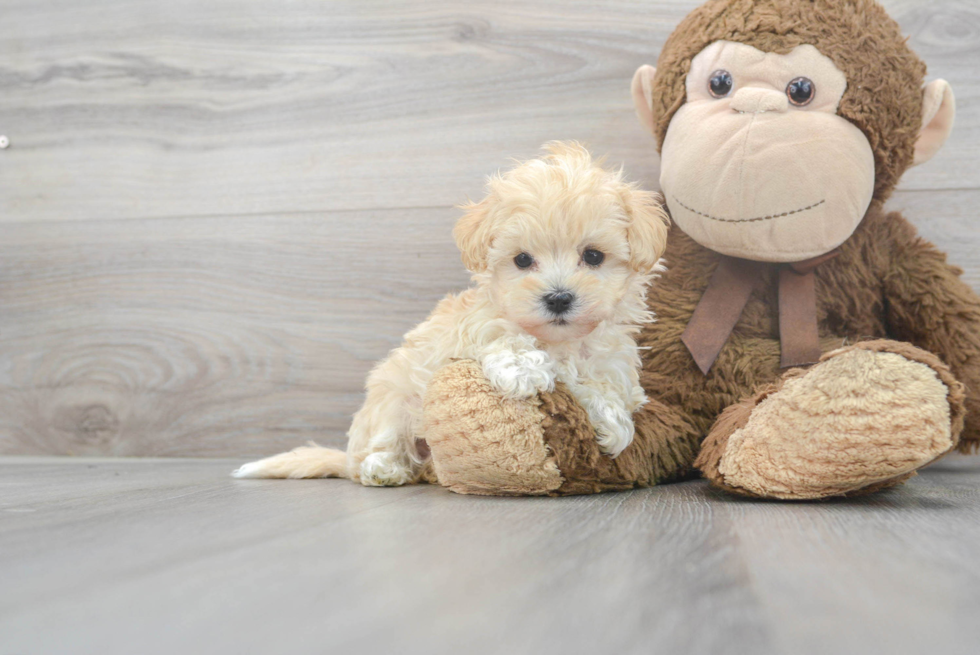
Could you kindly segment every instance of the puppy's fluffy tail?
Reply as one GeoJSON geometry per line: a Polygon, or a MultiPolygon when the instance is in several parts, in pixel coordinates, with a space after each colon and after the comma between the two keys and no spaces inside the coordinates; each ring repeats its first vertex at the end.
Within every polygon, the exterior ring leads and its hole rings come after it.
{"type": "Polygon", "coordinates": [[[347,457],[344,451],[322,447],[310,442],[308,446],[299,447],[294,450],[245,464],[231,473],[234,478],[287,478],[292,479],[338,477],[348,478],[347,467],[347,457]]]}

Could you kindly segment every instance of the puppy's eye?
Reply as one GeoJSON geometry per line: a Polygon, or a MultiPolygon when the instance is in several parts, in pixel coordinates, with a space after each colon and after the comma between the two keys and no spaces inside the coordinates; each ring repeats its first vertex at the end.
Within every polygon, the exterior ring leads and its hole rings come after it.
{"type": "Polygon", "coordinates": [[[811,102],[815,94],[815,86],[811,80],[805,77],[798,77],[791,81],[786,88],[786,93],[791,103],[796,106],[805,106],[811,102]]]}
{"type": "Polygon", "coordinates": [[[534,262],[532,256],[527,253],[523,252],[514,257],[514,261],[516,266],[521,269],[526,269],[530,267],[534,262]]]}
{"type": "Polygon", "coordinates": [[[587,249],[583,252],[582,259],[589,266],[597,267],[601,265],[604,260],[604,253],[595,249],[587,249]]]}
{"type": "Polygon", "coordinates": [[[729,94],[733,86],[733,79],[731,74],[725,70],[718,70],[713,73],[709,79],[709,91],[712,96],[716,98],[720,98],[729,94]]]}

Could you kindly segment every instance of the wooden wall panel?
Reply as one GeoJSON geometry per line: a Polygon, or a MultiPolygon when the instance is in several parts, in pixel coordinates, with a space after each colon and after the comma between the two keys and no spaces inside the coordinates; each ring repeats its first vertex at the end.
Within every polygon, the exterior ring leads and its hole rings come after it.
{"type": "MultiPolygon", "coordinates": [[[[576,138],[625,165],[631,177],[656,187],[658,160],[632,113],[627,82],[638,63],[653,62],[666,35],[695,2],[426,2],[358,1],[312,2],[96,0],[85,3],[13,0],[4,4],[0,51],[0,130],[12,144],[0,153],[0,453],[242,456],[270,453],[312,438],[340,445],[367,371],[444,293],[468,283],[449,234],[459,201],[480,195],[484,177],[513,157],[531,157],[547,139],[576,138]]],[[[978,289],[976,208],[980,202],[980,172],[974,143],[980,141],[980,8],[971,3],[894,0],[886,3],[930,65],[930,75],[946,77],[957,91],[959,114],[953,139],[934,161],[908,173],[892,202],[949,252],[978,289]]]]}
{"type": "MultiPolygon", "coordinates": [[[[637,179],[657,180],[652,144],[635,121],[627,87],[638,63],[652,62],[673,26],[696,1],[407,2],[350,0],[322,2],[99,0],[81,3],[23,0],[5,4],[0,50],[0,124],[13,145],[0,156],[0,222],[94,220],[451,205],[480,190],[482,177],[512,157],[529,157],[545,140],[576,138],[626,164],[637,179]]],[[[973,144],[980,143],[976,72],[980,49],[980,5],[920,0],[887,2],[929,64],[932,75],[948,78],[960,92],[958,135],[941,155],[941,163],[910,173],[905,188],[972,188],[980,184],[973,144]]]]}
{"type": "Polygon", "coordinates": [[[337,443],[359,401],[364,378],[373,362],[398,343],[405,328],[422,320],[446,290],[464,288],[469,281],[449,234],[454,210],[390,210],[248,217],[10,224],[0,249],[0,334],[4,335],[0,373],[0,452],[144,455],[258,453],[313,438],[337,443]]]}

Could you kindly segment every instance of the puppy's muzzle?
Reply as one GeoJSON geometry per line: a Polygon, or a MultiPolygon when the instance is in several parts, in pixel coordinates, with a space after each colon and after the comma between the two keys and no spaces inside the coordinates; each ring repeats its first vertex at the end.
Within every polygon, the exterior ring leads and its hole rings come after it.
{"type": "Polygon", "coordinates": [[[549,312],[557,316],[561,316],[567,313],[571,308],[575,300],[575,295],[565,290],[556,290],[541,297],[549,312]]]}

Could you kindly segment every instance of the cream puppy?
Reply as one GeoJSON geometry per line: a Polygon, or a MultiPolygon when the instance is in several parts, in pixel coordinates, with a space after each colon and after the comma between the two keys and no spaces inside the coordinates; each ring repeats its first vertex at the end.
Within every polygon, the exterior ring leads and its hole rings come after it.
{"type": "Polygon", "coordinates": [[[464,207],[465,212],[453,233],[475,286],[441,301],[427,320],[408,333],[402,346],[392,351],[368,376],[366,401],[353,419],[346,453],[313,445],[244,465],[232,474],[238,477],[348,477],[369,486],[390,486],[416,482],[422,474],[425,456],[420,450],[423,398],[432,374],[454,359],[478,360],[489,383],[506,398],[525,399],[563,382],[590,416],[601,450],[614,458],[631,443],[634,431],[632,413],[647,400],[637,378],[640,361],[634,336],[641,324],[654,320],[646,306],[646,287],[660,269],[659,260],[666,244],[668,221],[657,196],[623,181],[622,171],[605,170],[579,144],[557,142],[546,145],[547,155],[489,179],[487,198],[464,207]]]}

